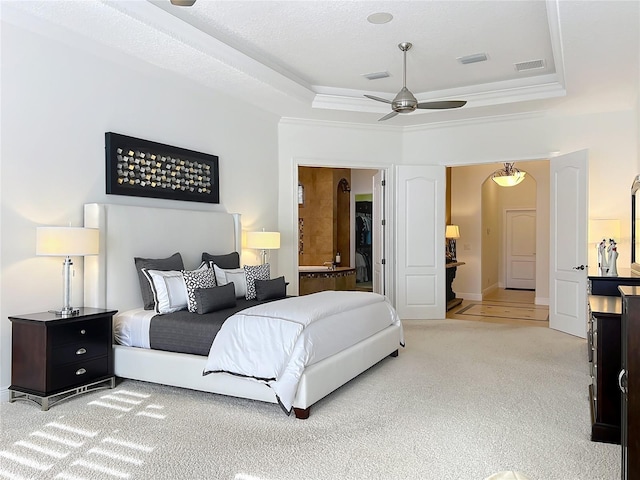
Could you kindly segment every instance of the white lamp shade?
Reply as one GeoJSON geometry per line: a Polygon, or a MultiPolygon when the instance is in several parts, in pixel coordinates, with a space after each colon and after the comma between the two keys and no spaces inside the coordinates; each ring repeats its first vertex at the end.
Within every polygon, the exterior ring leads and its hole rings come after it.
{"type": "Polygon", "coordinates": [[[455,225],[446,225],[445,237],[449,239],[455,239],[460,238],[459,226],[455,225]]]}
{"type": "Polygon", "coordinates": [[[47,256],[74,256],[97,255],[99,252],[99,230],[79,227],[37,227],[36,236],[36,255],[47,256]]]}
{"type": "Polygon", "coordinates": [[[280,248],[280,232],[272,232],[261,231],[257,232],[246,232],[246,248],[268,250],[280,248]]]}

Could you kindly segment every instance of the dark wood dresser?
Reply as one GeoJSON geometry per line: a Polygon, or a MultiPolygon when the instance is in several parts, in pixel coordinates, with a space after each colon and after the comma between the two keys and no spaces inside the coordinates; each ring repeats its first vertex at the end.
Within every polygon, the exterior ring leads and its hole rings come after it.
{"type": "Polygon", "coordinates": [[[68,316],[61,316],[48,312],[36,313],[9,317],[12,323],[12,360],[10,394],[10,402],[20,399],[30,400],[41,406],[42,410],[46,410],[56,402],[65,398],[99,388],[115,386],[112,343],[112,317],[117,311],[113,310],[89,308],[81,308],[78,315],[68,316]]]}
{"type": "Polygon", "coordinates": [[[618,385],[617,378],[621,365],[621,323],[622,303],[620,297],[589,295],[589,320],[587,332],[591,383],[589,390],[592,423],[591,440],[601,442],[620,444],[621,400],[621,395],[618,385]]]}
{"type": "Polygon", "coordinates": [[[618,377],[619,387],[622,393],[621,434],[622,460],[622,480],[634,480],[640,478],[640,286],[619,286],[622,296],[622,367],[618,377]]]}
{"type": "Polygon", "coordinates": [[[592,380],[589,387],[592,427],[591,439],[598,442],[621,443],[621,395],[618,385],[618,376],[621,366],[621,327],[622,305],[618,286],[623,285],[640,285],[640,277],[633,275],[630,269],[620,268],[618,276],[613,277],[596,275],[598,269],[590,270],[588,278],[589,297],[589,311],[587,335],[588,341],[588,355],[592,380]]]}

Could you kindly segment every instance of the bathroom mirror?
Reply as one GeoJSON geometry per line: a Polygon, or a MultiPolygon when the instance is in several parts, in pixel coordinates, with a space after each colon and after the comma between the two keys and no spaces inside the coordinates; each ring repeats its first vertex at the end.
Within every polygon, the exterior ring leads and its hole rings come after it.
{"type": "Polygon", "coordinates": [[[633,275],[640,275],[640,193],[640,175],[637,175],[634,180],[631,189],[631,269],[633,275]]]}

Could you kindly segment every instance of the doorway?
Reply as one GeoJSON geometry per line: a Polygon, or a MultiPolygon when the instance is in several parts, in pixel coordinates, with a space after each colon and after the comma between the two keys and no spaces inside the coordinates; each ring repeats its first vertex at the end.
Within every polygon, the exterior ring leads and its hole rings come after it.
{"type": "Polygon", "coordinates": [[[457,296],[474,301],[481,301],[499,289],[514,288],[535,288],[533,303],[539,305],[549,305],[549,213],[549,160],[531,160],[516,162],[516,167],[526,172],[525,181],[513,187],[501,187],[491,180],[492,173],[505,166],[499,163],[457,166],[451,167],[451,202],[449,223],[459,225],[460,237],[457,241],[457,256],[459,261],[465,262],[465,266],[459,270],[453,285],[457,296]],[[525,238],[530,242],[526,249],[530,255],[526,259],[529,263],[509,264],[506,252],[508,242],[506,212],[512,210],[535,211],[535,220],[530,218],[532,233],[525,238]],[[533,278],[533,284],[514,285],[508,279],[507,266],[512,276],[533,278]]]}
{"type": "MultiPolygon", "coordinates": [[[[385,191],[374,184],[384,177],[384,169],[331,167],[298,164],[298,189],[301,196],[298,201],[298,217],[297,221],[299,238],[298,265],[321,265],[329,258],[334,258],[339,253],[341,266],[356,269],[356,290],[374,291],[383,295],[386,291],[386,279],[383,260],[386,254],[385,239],[387,235],[383,228],[384,222],[375,220],[386,216],[385,191]],[[331,190],[325,191],[319,187],[317,179],[324,176],[333,177],[337,175],[348,179],[348,196],[338,195],[338,201],[330,208],[331,190]],[[316,216],[325,219],[326,228],[319,228],[313,224],[313,218],[303,205],[316,205],[316,216]],[[325,246],[324,251],[318,255],[321,245],[325,246]],[[340,222],[346,215],[348,223],[340,222]],[[326,241],[321,242],[322,236],[326,236],[326,241]],[[344,198],[348,198],[346,205],[344,198]],[[377,283],[373,282],[377,276],[377,283]]],[[[338,185],[341,192],[345,190],[338,185]]]]}

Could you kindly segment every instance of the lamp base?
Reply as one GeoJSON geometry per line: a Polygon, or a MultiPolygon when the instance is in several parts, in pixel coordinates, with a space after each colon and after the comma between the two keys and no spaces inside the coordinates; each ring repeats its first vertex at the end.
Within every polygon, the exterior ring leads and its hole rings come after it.
{"type": "Polygon", "coordinates": [[[65,317],[79,315],[80,309],[78,308],[68,307],[66,307],[60,310],[49,310],[48,312],[56,315],[65,317]]]}

